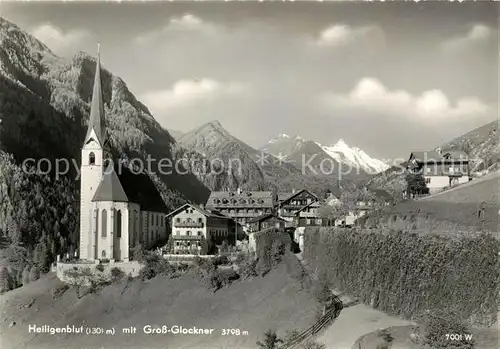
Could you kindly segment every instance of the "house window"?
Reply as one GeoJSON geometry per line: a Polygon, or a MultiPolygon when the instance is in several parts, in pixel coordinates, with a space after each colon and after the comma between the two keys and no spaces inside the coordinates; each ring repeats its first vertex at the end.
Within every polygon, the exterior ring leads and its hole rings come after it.
{"type": "Polygon", "coordinates": [[[198,218],[198,223],[202,223],[202,218],[198,218]]]}
{"type": "Polygon", "coordinates": [[[198,236],[200,236],[202,235],[202,231],[198,231],[197,235],[198,233],[198,236]]]}
{"type": "Polygon", "coordinates": [[[178,241],[176,241],[176,246],[180,246],[180,242],[178,241]]]}
{"type": "Polygon", "coordinates": [[[179,236],[180,236],[180,231],[176,231],[176,235],[179,236]]]}
{"type": "Polygon", "coordinates": [[[191,245],[191,243],[189,242],[187,242],[187,247],[190,247],[191,245]]]}
{"type": "Polygon", "coordinates": [[[191,234],[190,230],[189,232],[188,230],[186,233],[187,236],[190,236],[191,234]]]}
{"type": "Polygon", "coordinates": [[[101,237],[106,237],[107,235],[107,212],[106,210],[102,210],[101,227],[101,237]]]}
{"type": "Polygon", "coordinates": [[[122,215],[120,210],[119,209],[116,213],[116,234],[117,238],[121,238],[122,230],[122,215]]]}
{"type": "Polygon", "coordinates": [[[102,254],[101,252],[102,258],[106,258],[106,251],[104,250],[102,250],[102,254]]]}
{"type": "Polygon", "coordinates": [[[92,151],[89,155],[89,165],[94,165],[95,163],[95,155],[92,151]]]}
{"type": "Polygon", "coordinates": [[[176,222],[179,223],[180,223],[180,218],[176,218],[176,222]]]}
{"type": "Polygon", "coordinates": [[[432,178],[428,177],[425,179],[425,183],[427,184],[431,183],[431,179],[432,178]]]}

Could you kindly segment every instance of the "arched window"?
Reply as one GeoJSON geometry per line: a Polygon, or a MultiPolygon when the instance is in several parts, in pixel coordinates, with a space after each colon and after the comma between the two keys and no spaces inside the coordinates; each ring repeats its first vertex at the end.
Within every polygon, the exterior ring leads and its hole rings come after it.
{"type": "Polygon", "coordinates": [[[89,165],[94,165],[95,163],[95,155],[92,151],[89,155],[89,165]]]}
{"type": "Polygon", "coordinates": [[[102,210],[101,224],[101,237],[106,237],[107,235],[107,212],[106,210],[102,210]]]}
{"type": "Polygon", "coordinates": [[[106,251],[104,250],[102,250],[102,254],[101,252],[102,258],[106,258],[106,251]]]}
{"type": "Polygon", "coordinates": [[[122,215],[120,210],[119,209],[116,213],[116,234],[117,238],[121,238],[122,228],[122,215]]]}

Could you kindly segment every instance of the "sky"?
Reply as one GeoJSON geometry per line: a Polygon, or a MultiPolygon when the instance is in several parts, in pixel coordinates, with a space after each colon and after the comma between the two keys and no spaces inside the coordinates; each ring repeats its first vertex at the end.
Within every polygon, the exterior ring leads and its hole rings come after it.
{"type": "Polygon", "coordinates": [[[341,137],[348,145],[358,147],[377,158],[406,157],[411,150],[424,150],[433,148],[466,132],[498,118],[498,11],[495,3],[421,2],[387,3],[291,2],[222,2],[48,3],[24,3],[0,2],[0,15],[36,36],[58,55],[70,57],[79,50],[95,54],[98,41],[101,48],[101,62],[104,68],[121,77],[135,96],[144,103],[163,127],[185,132],[216,119],[233,135],[257,148],[279,133],[296,135],[325,144],[335,144],[341,137]]]}

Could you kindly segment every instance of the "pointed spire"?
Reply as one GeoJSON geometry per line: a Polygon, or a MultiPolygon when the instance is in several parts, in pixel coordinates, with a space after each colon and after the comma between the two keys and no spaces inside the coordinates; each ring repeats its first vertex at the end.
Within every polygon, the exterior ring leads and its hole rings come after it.
{"type": "Polygon", "coordinates": [[[100,50],[100,44],[98,43],[97,47],[97,51],[96,66],[94,83],[89,122],[87,134],[85,138],[85,144],[90,137],[92,131],[93,129],[97,137],[97,141],[103,146],[106,139],[105,119],[103,98],[102,91],[101,81],[100,50]]]}

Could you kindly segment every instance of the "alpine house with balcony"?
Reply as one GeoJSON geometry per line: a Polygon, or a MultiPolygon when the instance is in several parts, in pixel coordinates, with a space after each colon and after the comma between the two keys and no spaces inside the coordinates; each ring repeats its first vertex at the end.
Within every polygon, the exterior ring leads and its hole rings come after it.
{"type": "Polygon", "coordinates": [[[173,244],[173,252],[176,254],[191,254],[195,253],[208,254],[212,251],[214,246],[219,245],[225,240],[230,244],[234,244],[233,229],[231,229],[232,223],[230,218],[218,212],[196,205],[188,203],[184,205],[167,215],[167,219],[171,219],[172,236],[173,244]],[[202,251],[206,245],[206,251],[202,251]]]}

